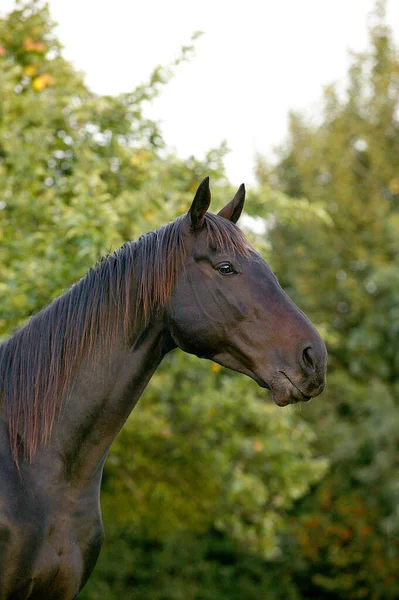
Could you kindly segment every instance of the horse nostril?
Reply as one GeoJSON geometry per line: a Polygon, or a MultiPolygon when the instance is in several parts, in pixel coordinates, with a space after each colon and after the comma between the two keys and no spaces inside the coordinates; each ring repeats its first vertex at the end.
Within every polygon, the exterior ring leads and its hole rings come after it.
{"type": "Polygon", "coordinates": [[[305,367],[307,371],[312,371],[314,372],[316,368],[316,360],[311,346],[306,346],[302,352],[302,361],[301,361],[305,367]]]}

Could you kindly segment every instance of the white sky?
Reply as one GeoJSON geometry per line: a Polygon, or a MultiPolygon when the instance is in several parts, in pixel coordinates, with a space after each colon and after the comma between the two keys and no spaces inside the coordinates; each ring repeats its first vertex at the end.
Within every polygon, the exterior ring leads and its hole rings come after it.
{"type": "MultiPolygon", "coordinates": [[[[65,48],[64,55],[80,70],[86,73],[86,82],[96,93],[113,94],[130,90],[147,78],[155,65],[166,63],[176,55],[181,45],[187,43],[194,31],[201,30],[206,34],[196,42],[196,56],[190,64],[180,66],[174,79],[165,87],[162,95],[148,111],[148,115],[161,121],[165,141],[183,157],[193,154],[200,158],[209,149],[225,139],[231,151],[226,160],[227,174],[233,183],[254,182],[253,168],[255,151],[272,157],[272,148],[284,140],[287,127],[287,114],[290,109],[306,110],[307,114],[317,113],[323,85],[343,80],[349,63],[347,49],[359,51],[366,49],[368,15],[375,5],[372,0],[220,0],[68,0],[48,0],[54,20],[59,23],[59,36],[65,48]]],[[[399,36],[399,0],[388,0],[388,19],[398,42],[399,36]]],[[[12,0],[0,0],[1,13],[14,6],[12,0]]]]}

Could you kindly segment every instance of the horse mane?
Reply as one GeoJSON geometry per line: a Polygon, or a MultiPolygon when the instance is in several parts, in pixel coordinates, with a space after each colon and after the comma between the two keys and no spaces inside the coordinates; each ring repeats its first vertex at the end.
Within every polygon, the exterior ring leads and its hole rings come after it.
{"type": "MultiPolygon", "coordinates": [[[[186,215],[173,222],[142,236],[136,241],[127,243],[92,267],[84,277],[30,320],[8,340],[0,346],[0,393],[3,398],[9,430],[10,445],[13,458],[17,465],[21,451],[25,459],[31,461],[39,446],[49,441],[55,418],[62,405],[71,382],[84,357],[100,349],[109,349],[121,330],[126,341],[131,341],[137,327],[148,323],[167,303],[178,274],[184,262],[183,225],[188,222],[186,215]]],[[[248,245],[241,231],[226,219],[207,213],[205,219],[208,241],[213,248],[247,255],[248,245]]]]}

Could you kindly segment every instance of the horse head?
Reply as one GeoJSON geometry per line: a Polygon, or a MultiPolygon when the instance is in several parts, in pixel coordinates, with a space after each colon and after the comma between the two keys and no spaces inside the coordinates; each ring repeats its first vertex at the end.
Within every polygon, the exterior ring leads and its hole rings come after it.
{"type": "Polygon", "coordinates": [[[188,213],[184,218],[184,261],[166,309],[169,332],[175,344],[185,351],[214,361],[226,367],[249,376],[262,387],[270,389],[275,403],[280,406],[307,400],[320,394],[325,386],[327,355],[325,344],[312,323],[284,292],[270,267],[235,225],[243,209],[246,189],[241,186],[232,200],[216,215],[207,213],[211,199],[208,177],[200,184],[188,213]]]}

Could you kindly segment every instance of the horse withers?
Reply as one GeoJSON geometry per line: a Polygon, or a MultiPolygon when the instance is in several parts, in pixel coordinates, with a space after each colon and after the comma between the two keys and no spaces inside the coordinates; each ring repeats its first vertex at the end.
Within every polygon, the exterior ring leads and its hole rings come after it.
{"type": "Polygon", "coordinates": [[[235,196],[217,215],[207,213],[210,203],[209,178],[200,184],[188,214],[127,244],[92,268],[81,281],[35,316],[0,348],[0,600],[73,600],[85,584],[96,563],[104,539],[99,498],[103,467],[110,447],[165,354],[177,347],[245,374],[270,391],[278,406],[309,400],[324,389],[327,355],[324,343],[313,325],[281,289],[273,272],[236,226],[246,195],[242,185],[235,196]]]}

